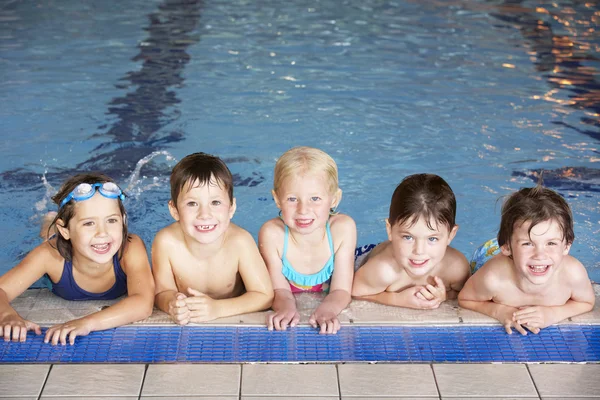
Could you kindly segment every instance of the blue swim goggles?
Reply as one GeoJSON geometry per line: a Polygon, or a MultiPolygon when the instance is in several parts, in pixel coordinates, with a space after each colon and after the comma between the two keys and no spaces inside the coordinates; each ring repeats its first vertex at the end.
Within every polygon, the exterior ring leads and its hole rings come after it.
{"type": "Polygon", "coordinates": [[[96,192],[97,189],[103,197],[114,199],[118,198],[122,201],[126,198],[122,190],[114,182],[105,182],[103,183],[98,183],[92,184],[86,183],[82,183],[76,186],[72,192],[64,199],[60,203],[59,209],[61,208],[71,200],[80,201],[86,200],[92,197],[96,192]]]}

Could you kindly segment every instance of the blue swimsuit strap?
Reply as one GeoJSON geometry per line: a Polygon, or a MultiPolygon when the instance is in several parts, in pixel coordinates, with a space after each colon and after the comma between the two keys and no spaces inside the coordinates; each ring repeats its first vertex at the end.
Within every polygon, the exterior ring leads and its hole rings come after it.
{"type": "Polygon", "coordinates": [[[313,274],[308,275],[297,272],[290,264],[286,257],[289,232],[289,228],[285,224],[284,245],[282,257],[282,274],[289,280],[303,286],[313,286],[327,281],[332,276],[334,265],[334,250],[332,237],[329,222],[327,222],[326,229],[331,255],[327,262],[321,270],[313,274]]]}

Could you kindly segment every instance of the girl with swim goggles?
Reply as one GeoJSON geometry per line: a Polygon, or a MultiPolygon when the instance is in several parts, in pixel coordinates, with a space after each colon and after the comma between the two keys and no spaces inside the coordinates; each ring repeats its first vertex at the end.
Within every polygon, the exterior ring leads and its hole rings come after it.
{"type": "Polygon", "coordinates": [[[23,319],[10,305],[11,301],[42,276],[49,278],[53,293],[67,300],[110,300],[125,295],[120,301],[109,307],[95,313],[51,327],[46,332],[44,342],[54,344],[74,344],[76,336],[84,336],[93,331],[112,328],[146,318],[152,313],[154,294],[154,284],[144,243],[138,236],[128,233],[126,213],[123,204],[125,193],[106,175],[92,173],[76,175],[65,182],[53,199],[59,209],[48,229],[48,233],[54,231],[55,235],[34,249],[15,267],[0,277],[0,335],[6,341],[25,341],[29,329],[38,334],[42,333],[40,326],[34,322],[23,319]]]}

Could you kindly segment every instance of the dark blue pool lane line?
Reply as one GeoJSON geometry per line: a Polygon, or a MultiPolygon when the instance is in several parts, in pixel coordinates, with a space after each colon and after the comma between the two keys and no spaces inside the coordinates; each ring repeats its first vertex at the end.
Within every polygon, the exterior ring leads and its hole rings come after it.
{"type": "Polygon", "coordinates": [[[539,335],[507,335],[501,326],[481,326],[421,327],[344,326],[337,335],[325,336],[308,327],[299,327],[283,332],[270,332],[261,327],[151,327],[145,326],[123,327],[101,332],[95,332],[86,337],[77,338],[75,346],[53,346],[43,343],[43,335],[37,336],[30,334],[24,343],[0,343],[0,363],[190,363],[299,362],[518,362],[600,362],[600,325],[562,325],[543,329],[539,335]]]}

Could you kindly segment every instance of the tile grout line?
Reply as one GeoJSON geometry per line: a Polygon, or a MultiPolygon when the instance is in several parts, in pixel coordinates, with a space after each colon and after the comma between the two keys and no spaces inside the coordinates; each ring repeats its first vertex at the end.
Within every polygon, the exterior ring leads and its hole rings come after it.
{"type": "Polygon", "coordinates": [[[41,398],[46,385],[49,378],[49,376],[53,368],[54,364],[51,364],[45,379],[42,385],[42,387],[39,394],[37,398],[40,400],[41,398]]]}
{"type": "Polygon", "coordinates": [[[238,396],[238,400],[241,400],[242,398],[242,390],[243,370],[244,364],[239,364],[240,368],[240,374],[239,385],[238,396]]]}
{"type": "Polygon", "coordinates": [[[336,371],[336,375],[338,391],[338,399],[341,400],[342,396],[341,395],[341,385],[339,375],[339,364],[336,363],[335,366],[336,371]]]}
{"type": "Polygon", "coordinates": [[[442,398],[440,389],[438,383],[434,368],[433,367],[433,363],[430,363],[429,365],[431,369],[436,387],[436,389],[438,393],[438,399],[440,399],[442,398]]]}
{"type": "Polygon", "coordinates": [[[533,377],[529,368],[529,364],[525,363],[525,365],[526,369],[535,389],[538,396],[538,399],[542,399],[541,395],[539,391],[536,383],[533,377]]]}
{"type": "Polygon", "coordinates": [[[145,383],[145,379],[147,374],[147,371],[149,367],[149,364],[145,364],[144,373],[142,379],[141,385],[139,390],[138,399],[138,400],[142,398],[141,397],[143,389],[145,383]]]}

